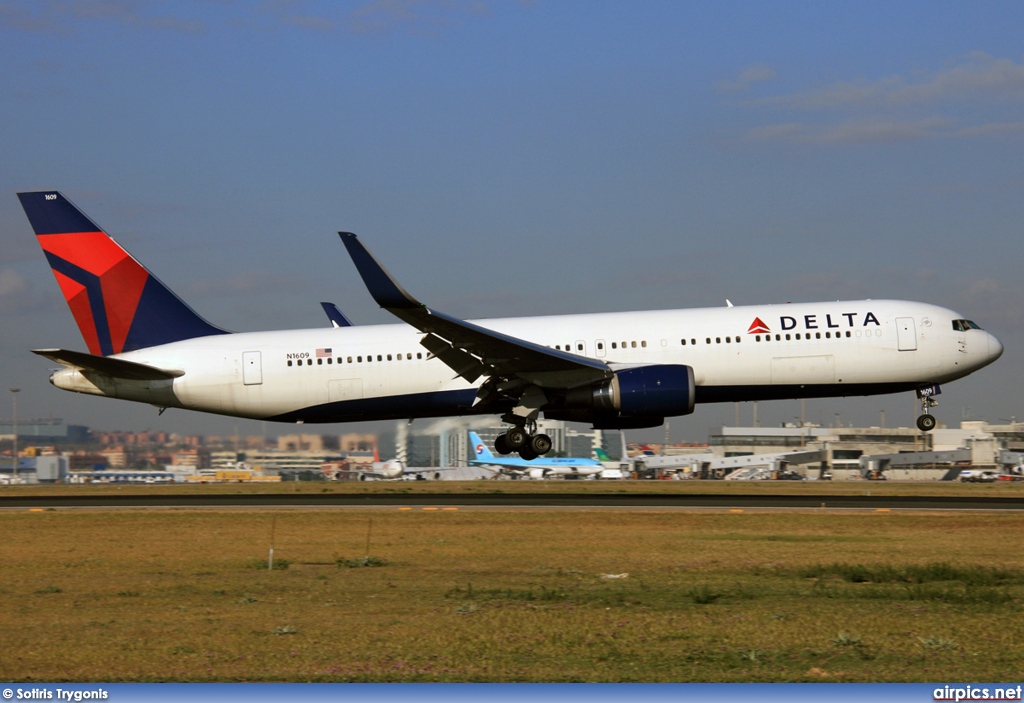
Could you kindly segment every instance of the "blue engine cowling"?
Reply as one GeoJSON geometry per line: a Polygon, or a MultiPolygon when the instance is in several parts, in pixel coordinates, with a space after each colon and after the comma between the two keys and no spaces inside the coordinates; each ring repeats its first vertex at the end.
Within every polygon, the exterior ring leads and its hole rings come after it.
{"type": "Polygon", "coordinates": [[[695,382],[692,368],[684,365],[650,365],[619,370],[615,372],[614,378],[598,386],[573,389],[566,395],[564,408],[545,410],[546,417],[592,421],[597,416],[606,421],[625,421],[631,426],[655,426],[661,424],[664,417],[684,415],[693,413],[695,402],[695,382]],[[648,420],[650,424],[634,424],[648,420]]]}
{"type": "Polygon", "coordinates": [[[616,371],[616,376],[608,385],[608,389],[613,392],[614,409],[624,416],[655,416],[667,417],[691,414],[695,409],[695,385],[693,368],[683,365],[651,365],[616,371]]]}

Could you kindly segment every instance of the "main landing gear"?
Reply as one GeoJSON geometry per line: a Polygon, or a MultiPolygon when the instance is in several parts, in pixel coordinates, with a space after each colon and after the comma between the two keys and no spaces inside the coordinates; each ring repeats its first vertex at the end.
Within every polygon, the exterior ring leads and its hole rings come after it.
{"type": "Polygon", "coordinates": [[[916,424],[919,430],[923,432],[928,432],[934,429],[937,423],[936,419],[933,415],[929,413],[930,409],[938,405],[938,401],[933,396],[942,392],[938,385],[916,390],[917,396],[920,401],[922,414],[917,419],[916,424]]]}
{"type": "Polygon", "coordinates": [[[498,453],[507,455],[516,452],[522,458],[529,461],[545,454],[551,450],[552,444],[551,438],[545,434],[534,434],[536,430],[536,422],[529,422],[530,430],[525,425],[517,425],[510,428],[503,434],[498,436],[495,442],[495,449],[498,453]]]}

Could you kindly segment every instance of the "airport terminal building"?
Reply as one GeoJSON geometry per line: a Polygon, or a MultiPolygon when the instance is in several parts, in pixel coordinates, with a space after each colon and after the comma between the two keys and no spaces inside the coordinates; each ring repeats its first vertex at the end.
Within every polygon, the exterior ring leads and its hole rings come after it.
{"type": "Polygon", "coordinates": [[[837,480],[868,478],[883,478],[897,480],[953,480],[966,468],[1009,473],[1024,462],[1024,423],[992,424],[982,421],[965,421],[957,428],[939,428],[926,434],[914,428],[854,427],[827,427],[791,424],[779,427],[724,427],[710,436],[707,449],[666,449],[662,455],[647,461],[647,465],[668,472],[673,464],[694,474],[713,466],[718,478],[751,463],[749,457],[756,457],[760,463],[777,469],[781,466],[797,471],[809,478],[831,478],[837,480]]]}

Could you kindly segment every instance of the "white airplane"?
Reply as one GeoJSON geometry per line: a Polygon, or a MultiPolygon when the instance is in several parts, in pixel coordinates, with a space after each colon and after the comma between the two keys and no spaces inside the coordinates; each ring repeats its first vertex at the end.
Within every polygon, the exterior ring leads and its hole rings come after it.
{"type": "Polygon", "coordinates": [[[536,458],[529,460],[518,457],[507,458],[494,455],[476,432],[470,430],[469,435],[475,458],[468,461],[470,466],[494,466],[503,471],[529,475],[535,478],[543,478],[549,475],[569,475],[590,476],[602,473],[606,468],[602,462],[595,459],[575,457],[536,458]]]}
{"type": "Polygon", "coordinates": [[[665,417],[687,415],[700,403],[866,395],[915,391],[923,406],[918,428],[930,431],[937,421],[928,412],[941,385],[963,377],[995,361],[1004,351],[998,339],[951,310],[917,301],[875,300],[586,314],[464,321],[429,308],[407,294],[352,233],[339,234],[372,297],[404,323],[231,334],[200,317],[56,190],[18,194],[90,352],[54,349],[34,351],[64,366],[49,377],[57,388],[155,405],[279,422],[340,422],[499,413],[512,427],[496,441],[496,450],[531,459],[550,451],[551,439],[535,431],[538,417],[584,422],[605,430],[661,426],[665,417]]]}

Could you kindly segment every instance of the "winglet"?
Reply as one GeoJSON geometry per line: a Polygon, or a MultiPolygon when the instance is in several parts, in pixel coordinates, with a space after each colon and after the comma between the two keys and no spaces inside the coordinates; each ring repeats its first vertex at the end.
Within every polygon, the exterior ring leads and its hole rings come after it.
{"type": "Polygon", "coordinates": [[[390,309],[415,308],[424,307],[421,303],[411,296],[387,271],[368,250],[355,234],[347,232],[338,233],[371,295],[381,308],[390,309]]]}
{"type": "Polygon", "coordinates": [[[335,304],[328,302],[320,302],[321,306],[331,322],[334,328],[353,326],[351,321],[339,310],[335,304]]]}

